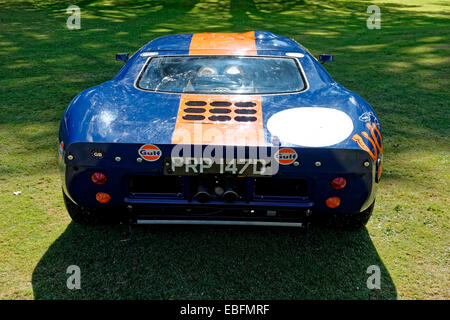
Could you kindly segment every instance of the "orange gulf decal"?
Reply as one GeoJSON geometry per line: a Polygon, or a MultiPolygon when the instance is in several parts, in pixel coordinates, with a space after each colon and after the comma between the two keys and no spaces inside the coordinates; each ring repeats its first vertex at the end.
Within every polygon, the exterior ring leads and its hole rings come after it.
{"type": "Polygon", "coordinates": [[[365,138],[369,140],[372,145],[374,151],[373,152],[376,160],[378,154],[377,149],[377,148],[374,142],[365,131],[362,131],[361,133],[365,138]]]}
{"type": "Polygon", "coordinates": [[[195,33],[192,37],[189,50],[189,54],[194,55],[204,55],[208,54],[241,55],[243,54],[248,55],[257,55],[257,52],[255,40],[255,35],[254,30],[250,32],[242,33],[195,33]]]}
{"type": "Polygon", "coordinates": [[[261,105],[261,96],[225,95],[212,95],[182,94],[175,127],[172,137],[172,144],[191,144],[214,145],[251,146],[260,146],[265,144],[261,105]]]}
{"type": "Polygon", "coordinates": [[[371,144],[373,148],[373,153],[371,150],[365,143],[360,135],[357,134],[353,135],[352,140],[356,142],[360,148],[369,153],[369,154],[375,162],[377,159],[378,153],[382,153],[383,149],[382,144],[382,139],[381,134],[377,127],[375,123],[369,124],[371,123],[366,123],[366,126],[372,135],[370,137],[367,132],[363,131],[361,132],[362,136],[368,140],[371,144]]]}
{"type": "Polygon", "coordinates": [[[352,140],[356,142],[359,146],[360,148],[369,153],[369,154],[375,162],[377,158],[376,155],[373,154],[370,149],[364,142],[362,138],[358,134],[354,134],[356,135],[353,135],[352,140]]]}
{"type": "Polygon", "coordinates": [[[372,126],[370,123],[366,123],[366,126],[369,130],[370,131],[374,141],[376,144],[380,153],[382,153],[383,150],[382,145],[382,139],[381,134],[377,127],[376,127],[375,123],[372,123],[372,126]],[[380,142],[378,142],[378,140],[375,135],[374,131],[375,129],[377,133],[380,140],[380,142]]]}

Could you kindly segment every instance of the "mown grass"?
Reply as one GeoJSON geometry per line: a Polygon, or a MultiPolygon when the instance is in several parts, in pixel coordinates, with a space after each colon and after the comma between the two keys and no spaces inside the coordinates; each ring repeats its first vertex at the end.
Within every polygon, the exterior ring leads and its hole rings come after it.
{"type": "Polygon", "coordinates": [[[435,299],[448,299],[450,283],[448,278],[450,245],[449,232],[449,125],[450,5],[445,1],[343,1],[213,1],[46,1],[0,1],[0,299],[93,298],[212,298],[435,299]],[[137,227],[135,244],[121,241],[126,237],[126,227],[85,227],[71,223],[63,206],[56,164],[58,122],[66,105],[81,90],[110,79],[121,66],[113,60],[116,52],[133,52],[149,40],[165,34],[208,31],[235,32],[254,30],[265,30],[295,38],[316,54],[325,52],[335,54],[336,63],[325,65],[335,80],[361,95],[374,106],[382,122],[384,137],[384,175],[379,190],[374,215],[365,230],[350,233],[315,227],[309,246],[298,231],[273,229],[176,227],[137,227]],[[82,272],[82,290],[71,291],[66,288],[66,268],[72,264],[80,265],[82,272]],[[68,16],[65,12],[69,4],[78,4],[82,11],[82,30],[68,30],[65,25],[68,16]],[[382,27],[379,31],[366,29],[367,5],[379,4],[382,15],[382,27]],[[374,264],[381,266],[382,290],[366,289],[367,267],[374,264]]]}

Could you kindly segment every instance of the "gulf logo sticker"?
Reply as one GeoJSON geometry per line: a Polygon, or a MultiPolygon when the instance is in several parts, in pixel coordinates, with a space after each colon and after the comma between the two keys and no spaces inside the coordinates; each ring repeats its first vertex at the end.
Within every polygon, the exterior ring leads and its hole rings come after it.
{"type": "Polygon", "coordinates": [[[294,162],[298,157],[297,152],[294,150],[290,148],[282,148],[275,153],[274,157],[276,160],[278,162],[283,165],[288,165],[294,162]]]}
{"type": "Polygon", "coordinates": [[[161,157],[162,153],[162,151],[155,145],[150,144],[146,144],[146,145],[141,146],[138,152],[138,153],[144,160],[152,162],[157,160],[161,157]]]}

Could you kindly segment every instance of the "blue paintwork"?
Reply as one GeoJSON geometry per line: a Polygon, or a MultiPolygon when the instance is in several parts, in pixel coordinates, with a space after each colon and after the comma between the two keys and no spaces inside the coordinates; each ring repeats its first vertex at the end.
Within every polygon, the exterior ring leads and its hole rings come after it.
{"type": "MultiPolygon", "coordinates": [[[[161,37],[150,42],[135,53],[112,80],[85,90],[74,98],[64,113],[61,121],[59,139],[64,142],[63,159],[61,166],[65,178],[63,185],[66,194],[80,205],[93,206],[97,205],[93,196],[95,192],[106,190],[111,194],[113,199],[109,205],[124,205],[129,198],[124,183],[129,175],[135,173],[155,175],[162,175],[162,157],[159,161],[136,163],[138,147],[148,143],[158,145],[164,154],[169,154],[172,147],[171,140],[176,120],[181,95],[150,92],[137,89],[133,84],[148,58],[140,55],[144,52],[156,52],[160,55],[188,55],[192,34],[185,34],[161,37]],[[100,187],[90,182],[90,173],[100,168],[109,176],[108,184],[100,187]],[[105,157],[101,160],[92,159],[90,150],[98,148],[105,152],[105,157]],[[74,155],[75,159],[71,162],[66,159],[68,154],[74,155]],[[120,156],[123,160],[119,163],[114,161],[114,156],[120,156]],[[72,169],[78,167],[76,172],[72,169]]],[[[309,82],[309,90],[300,93],[262,96],[263,119],[267,146],[271,146],[271,137],[267,129],[267,120],[275,113],[285,109],[312,106],[338,109],[346,113],[353,119],[354,131],[347,139],[338,144],[324,148],[308,148],[286,144],[281,146],[295,148],[304,164],[298,167],[282,165],[281,172],[283,176],[307,178],[311,183],[310,199],[315,209],[326,211],[322,200],[328,196],[339,194],[343,199],[343,205],[335,211],[358,212],[368,207],[374,199],[375,184],[375,165],[371,158],[351,138],[353,134],[366,131],[365,122],[360,120],[361,115],[366,114],[371,122],[378,122],[375,112],[361,97],[336,83],[317,60],[304,48],[293,40],[262,31],[255,31],[256,44],[258,55],[268,55],[285,56],[287,51],[305,54],[299,60],[309,82]],[[338,175],[346,176],[350,186],[340,193],[329,187],[329,180],[338,175]],[[315,161],[322,161],[325,165],[320,168],[313,166],[315,161]],[[361,165],[366,160],[370,162],[370,167],[366,168],[361,165]]],[[[177,201],[181,204],[189,206],[189,201],[181,199],[172,199],[167,204],[177,201]]],[[[252,206],[252,202],[241,204],[246,207],[252,206]]],[[[365,139],[368,148],[373,149],[371,144],[365,139]]],[[[162,199],[155,202],[165,204],[162,199]]]]}

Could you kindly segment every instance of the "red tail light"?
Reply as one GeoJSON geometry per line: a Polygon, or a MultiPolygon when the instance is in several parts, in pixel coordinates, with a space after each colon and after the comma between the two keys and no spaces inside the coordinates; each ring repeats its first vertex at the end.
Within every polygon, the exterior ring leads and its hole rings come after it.
{"type": "Polygon", "coordinates": [[[109,194],[102,192],[98,192],[96,195],[96,200],[101,203],[106,203],[110,201],[111,200],[111,196],[109,194]]]}
{"type": "Polygon", "coordinates": [[[96,172],[92,174],[91,177],[92,182],[99,185],[105,184],[107,179],[105,174],[104,174],[100,172],[96,172]]]}
{"type": "Polygon", "coordinates": [[[326,206],[330,208],[335,208],[339,206],[341,201],[340,197],[329,197],[331,198],[327,198],[325,202],[326,206]]]}
{"type": "Polygon", "coordinates": [[[335,177],[331,182],[331,187],[337,190],[342,189],[346,186],[347,182],[345,178],[341,177],[335,177]]]}

